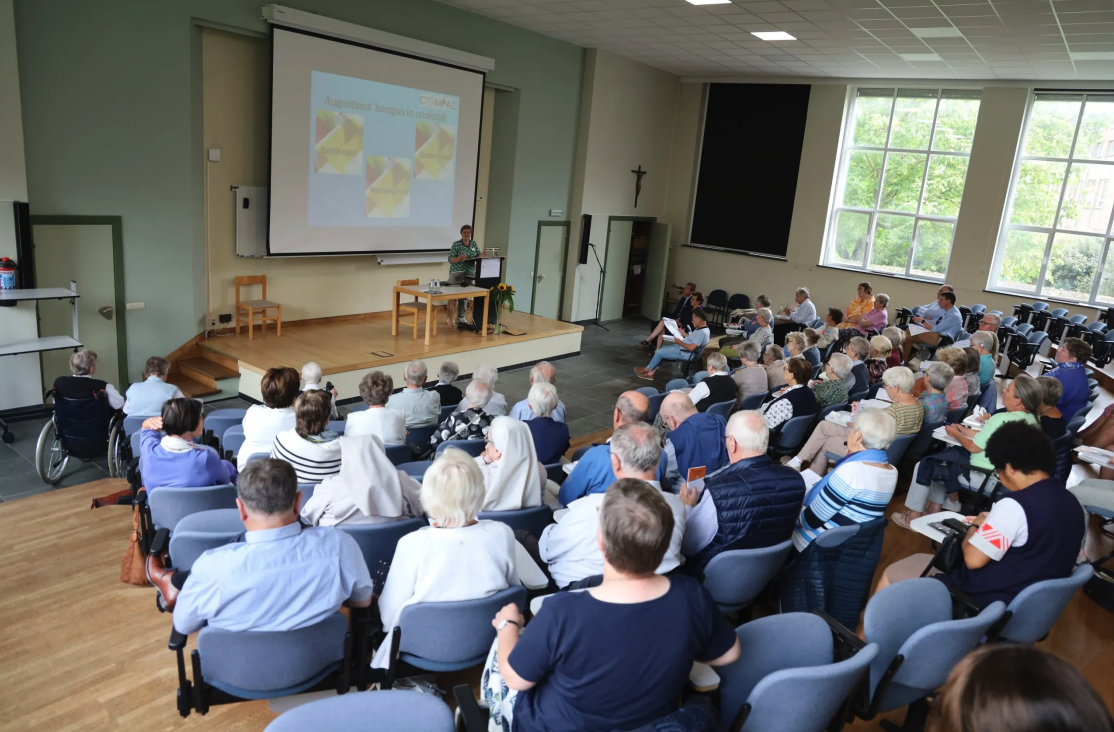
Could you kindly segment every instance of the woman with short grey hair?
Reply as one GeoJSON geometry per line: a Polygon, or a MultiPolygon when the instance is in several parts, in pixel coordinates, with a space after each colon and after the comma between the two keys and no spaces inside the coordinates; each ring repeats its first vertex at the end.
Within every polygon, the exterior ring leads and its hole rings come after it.
{"type": "Polygon", "coordinates": [[[87,349],[82,349],[73,353],[69,360],[71,376],[57,377],[53,388],[59,396],[70,398],[91,398],[97,393],[103,390],[112,409],[123,409],[126,400],[111,383],[93,378],[97,369],[97,353],[87,349]]]}
{"type": "Polygon", "coordinates": [[[767,371],[759,362],[760,348],[753,342],[744,342],[737,346],[738,355],[742,365],[732,374],[732,378],[736,385],[737,391],[737,402],[741,405],[744,400],[754,395],[768,393],[770,387],[767,371]]]}
{"type": "Polygon", "coordinates": [[[405,415],[407,428],[423,428],[437,425],[440,419],[441,406],[439,393],[435,391],[425,391],[424,386],[428,371],[425,363],[420,360],[412,360],[404,369],[405,387],[399,392],[392,395],[387,403],[387,407],[401,410],[405,415]]]}
{"type": "Polygon", "coordinates": [[[818,409],[848,402],[849,392],[844,380],[851,371],[851,360],[843,353],[833,353],[830,357],[824,371],[824,379],[813,382],[811,387],[816,398],[818,409]]]}
{"type": "Polygon", "coordinates": [[[345,425],[345,435],[375,435],[385,444],[404,444],[406,439],[405,415],[401,410],[386,407],[393,390],[393,380],[390,375],[378,370],[373,370],[364,375],[359,385],[359,394],[368,408],[348,413],[345,425]]]}
{"type": "Polygon", "coordinates": [[[473,405],[461,411],[454,411],[435,429],[430,441],[430,453],[431,455],[442,442],[452,440],[480,440],[485,439],[495,416],[485,410],[492,397],[492,388],[484,382],[473,379],[468,385],[465,392],[465,399],[460,403],[473,405]]]}
{"type": "Polygon", "coordinates": [[[440,396],[441,407],[456,406],[463,399],[463,394],[460,389],[453,385],[459,375],[459,368],[454,361],[443,361],[440,366],[438,374],[438,383],[432,387],[432,391],[436,391],[440,396]]]}
{"type": "MultiPolygon", "coordinates": [[[[484,362],[477,365],[472,375],[472,380],[482,382],[490,388],[491,396],[484,408],[487,413],[493,416],[505,416],[507,412],[507,402],[503,394],[495,391],[495,386],[498,380],[498,369],[490,363],[484,362]]],[[[466,390],[465,397],[457,406],[457,411],[463,411],[471,407],[468,399],[466,390]]]]}
{"type": "Polygon", "coordinates": [[[570,434],[567,424],[553,420],[552,414],[558,403],[558,397],[556,389],[552,384],[542,382],[532,385],[528,394],[527,401],[535,416],[525,422],[531,434],[538,460],[546,465],[559,463],[563,455],[568,451],[570,444],[570,434]]]}

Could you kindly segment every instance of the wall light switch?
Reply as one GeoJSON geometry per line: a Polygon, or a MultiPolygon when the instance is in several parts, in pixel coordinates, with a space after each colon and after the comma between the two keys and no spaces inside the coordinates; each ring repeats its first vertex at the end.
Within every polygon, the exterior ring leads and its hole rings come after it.
{"type": "Polygon", "coordinates": [[[126,304],[126,310],[141,310],[145,309],[145,302],[131,302],[126,304]]]}
{"type": "Polygon", "coordinates": [[[221,159],[221,150],[218,148],[210,148],[208,151],[208,160],[211,162],[219,162],[221,159]]]}

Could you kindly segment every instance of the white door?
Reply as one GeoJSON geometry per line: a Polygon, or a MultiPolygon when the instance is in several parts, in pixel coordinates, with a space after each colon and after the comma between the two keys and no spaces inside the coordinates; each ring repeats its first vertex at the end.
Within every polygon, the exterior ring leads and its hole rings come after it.
{"type": "Polygon", "coordinates": [[[669,224],[654,223],[651,230],[649,250],[647,260],[647,271],[643,293],[641,314],[648,319],[656,321],[661,317],[661,310],[664,293],[664,284],[669,252],[670,233],[671,229],[669,224]]]}
{"type": "Polygon", "coordinates": [[[611,220],[609,226],[605,264],[606,268],[599,319],[603,322],[622,319],[624,299],[627,280],[627,269],[629,261],[633,222],[628,220],[611,220]]]}
{"type": "Polygon", "coordinates": [[[559,319],[564,275],[566,250],[569,233],[569,223],[563,223],[559,225],[541,225],[539,229],[535,266],[533,299],[531,312],[535,315],[552,319],[559,319]]]}
{"type": "MultiPolygon", "coordinates": [[[[71,280],[77,281],[79,332],[79,341],[98,355],[97,377],[114,384],[122,392],[128,387],[126,364],[121,364],[118,356],[117,318],[124,314],[116,312],[116,290],[112,225],[108,224],[38,224],[33,226],[36,282],[38,287],[68,287],[71,280]]],[[[41,301],[39,305],[40,336],[72,334],[72,311],[69,301],[41,301]]],[[[42,353],[43,384],[50,386],[58,376],[70,374],[68,363],[72,352],[64,350],[42,353]]]]}

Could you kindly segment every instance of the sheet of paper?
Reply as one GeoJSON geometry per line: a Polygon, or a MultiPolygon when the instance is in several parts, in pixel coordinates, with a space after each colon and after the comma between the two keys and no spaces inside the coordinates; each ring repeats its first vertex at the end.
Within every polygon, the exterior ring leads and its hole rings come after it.
{"type": "Polygon", "coordinates": [[[960,442],[954,438],[945,433],[946,426],[937,427],[933,432],[933,437],[951,445],[961,446],[960,442]]]}
{"type": "Polygon", "coordinates": [[[821,476],[810,469],[806,469],[800,473],[805,482],[806,486],[806,490],[812,488],[815,484],[821,480],[821,476]]]}
{"type": "MultiPolygon", "coordinates": [[[[874,398],[860,401],[860,408],[879,409],[885,409],[889,407],[892,402],[874,398]]],[[[881,389],[878,393],[884,393],[881,389]]]]}
{"type": "Polygon", "coordinates": [[[887,403],[887,405],[892,402],[892,400],[884,388],[883,389],[879,389],[874,398],[877,401],[881,401],[887,403]]]}
{"type": "Polygon", "coordinates": [[[668,343],[675,343],[677,339],[670,335],[666,334],[662,336],[663,342],[668,343]]]}
{"type": "Polygon", "coordinates": [[[928,329],[916,324],[908,324],[908,332],[909,336],[913,336],[928,332],[928,329]]]}
{"type": "Polygon", "coordinates": [[[854,416],[850,412],[836,411],[828,414],[825,418],[825,420],[841,426],[847,426],[853,420],[854,416]]]}
{"type": "Polygon", "coordinates": [[[669,318],[664,318],[663,322],[666,328],[673,337],[677,339],[683,339],[684,335],[675,319],[669,318]]]}
{"type": "Polygon", "coordinates": [[[731,328],[726,328],[725,331],[727,335],[732,336],[737,336],[743,334],[743,330],[731,328]]]}
{"type": "Polygon", "coordinates": [[[566,463],[562,465],[562,469],[566,474],[570,474],[574,470],[576,466],[578,461],[576,462],[572,462],[566,463]]]}

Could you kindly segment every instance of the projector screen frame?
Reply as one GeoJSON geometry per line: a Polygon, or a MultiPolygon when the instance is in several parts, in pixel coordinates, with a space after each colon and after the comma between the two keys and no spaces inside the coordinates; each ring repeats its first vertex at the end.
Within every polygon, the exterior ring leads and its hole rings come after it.
{"type": "MultiPolygon", "coordinates": [[[[358,257],[375,256],[389,254],[411,254],[449,252],[452,247],[421,249],[391,249],[360,251],[271,253],[271,215],[270,210],[272,194],[271,184],[273,173],[272,162],[273,158],[275,31],[279,30],[352,46],[477,74],[481,77],[481,89],[486,89],[486,71],[476,69],[426,57],[296,27],[270,23],[270,72],[267,158],[268,208],[265,258],[354,256],[358,257]]],[[[475,179],[473,183],[472,211],[467,224],[473,227],[476,211],[476,197],[480,168],[479,162],[483,131],[483,116],[481,112],[477,132],[477,162],[475,179]]]]}

